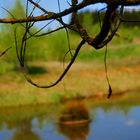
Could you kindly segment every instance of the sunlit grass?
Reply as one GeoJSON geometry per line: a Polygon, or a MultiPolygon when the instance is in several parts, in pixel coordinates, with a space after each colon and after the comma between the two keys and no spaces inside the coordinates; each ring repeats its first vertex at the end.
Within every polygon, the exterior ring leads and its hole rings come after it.
{"type": "MultiPolygon", "coordinates": [[[[56,86],[52,88],[48,89],[40,89],[33,86],[28,83],[20,72],[9,72],[5,75],[1,75],[0,84],[0,106],[18,106],[36,104],[57,103],[69,100],[74,98],[77,99],[87,98],[95,95],[102,96],[108,94],[108,88],[107,81],[105,75],[104,65],[103,62],[91,61],[93,62],[81,63],[77,61],[66,76],[63,81],[62,81],[56,86]]],[[[137,90],[139,91],[140,84],[139,83],[140,76],[139,74],[140,70],[140,66],[138,64],[138,60],[134,61],[127,60],[122,61],[117,60],[114,61],[108,60],[108,74],[111,86],[113,90],[113,95],[121,92],[137,90]]],[[[34,81],[41,84],[48,84],[55,80],[59,76],[63,69],[63,67],[57,68],[62,63],[52,62],[46,64],[41,62],[40,61],[40,65],[43,65],[46,69],[48,73],[39,74],[35,75],[31,75],[34,81]]]]}

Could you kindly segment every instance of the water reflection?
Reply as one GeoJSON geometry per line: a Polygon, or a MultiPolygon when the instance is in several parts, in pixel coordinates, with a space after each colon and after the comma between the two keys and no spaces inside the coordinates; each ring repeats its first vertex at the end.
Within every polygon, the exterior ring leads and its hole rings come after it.
{"type": "MultiPolygon", "coordinates": [[[[51,110],[46,110],[47,106],[42,107],[36,106],[33,107],[28,107],[10,108],[1,108],[0,111],[0,140],[41,140],[41,139],[40,135],[36,133],[33,129],[35,127],[34,123],[34,119],[35,121],[36,119],[37,125],[36,127],[41,128],[43,127],[46,121],[49,122],[53,123],[53,120],[49,119],[52,118],[56,118],[51,116],[55,116],[54,114],[49,112],[51,110]]],[[[52,109],[54,108],[52,105],[52,109]]]]}
{"type": "Polygon", "coordinates": [[[12,138],[10,139],[13,140],[40,140],[39,136],[35,133],[32,131],[32,126],[31,122],[33,121],[29,120],[25,119],[25,120],[20,121],[17,127],[16,128],[15,133],[14,133],[12,138]]]}
{"type": "Polygon", "coordinates": [[[40,106],[31,107],[15,108],[0,108],[0,140],[45,140],[47,139],[52,140],[56,139],[61,140],[91,140],[122,140],[126,139],[129,140],[133,139],[135,140],[139,140],[140,136],[139,130],[140,128],[140,98],[136,96],[136,100],[131,98],[126,100],[122,99],[118,100],[114,99],[107,101],[91,101],[85,102],[90,111],[90,117],[93,122],[82,125],[72,126],[65,126],[58,123],[59,118],[63,109],[64,109],[64,105],[60,105],[40,106]]]}
{"type": "Polygon", "coordinates": [[[63,125],[59,125],[58,128],[59,133],[62,134],[70,140],[86,140],[87,137],[89,133],[90,130],[90,126],[88,122],[87,124],[83,125],[69,126],[63,125]]]}
{"type": "Polygon", "coordinates": [[[63,110],[61,115],[59,119],[58,130],[60,134],[62,134],[70,140],[85,140],[89,133],[90,118],[89,111],[87,107],[84,102],[78,102],[74,100],[73,100],[69,102],[65,105],[65,106],[64,110],[63,110]]]}

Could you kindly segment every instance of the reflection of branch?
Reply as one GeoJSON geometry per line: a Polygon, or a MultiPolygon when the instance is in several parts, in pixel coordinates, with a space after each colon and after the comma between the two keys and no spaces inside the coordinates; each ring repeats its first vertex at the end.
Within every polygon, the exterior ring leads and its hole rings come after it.
{"type": "Polygon", "coordinates": [[[64,77],[67,73],[70,68],[75,61],[76,58],[81,48],[85,43],[85,42],[83,39],[78,46],[75,52],[75,54],[74,54],[72,59],[62,74],[53,84],[47,85],[39,85],[33,82],[30,78],[30,77],[27,76],[25,72],[24,67],[23,69],[25,78],[26,78],[29,83],[39,88],[49,88],[54,86],[58,84],[64,77]]]}

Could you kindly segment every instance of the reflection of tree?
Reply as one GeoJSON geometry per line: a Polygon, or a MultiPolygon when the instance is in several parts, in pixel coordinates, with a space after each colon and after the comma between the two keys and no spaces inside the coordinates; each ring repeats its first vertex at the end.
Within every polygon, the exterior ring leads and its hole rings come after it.
{"type": "Polygon", "coordinates": [[[107,102],[109,103],[104,102],[104,103],[93,107],[91,108],[95,108],[99,107],[103,109],[105,113],[108,113],[112,111],[116,111],[119,112],[124,115],[127,116],[129,112],[130,112],[132,108],[136,107],[136,106],[140,104],[136,102],[134,98],[134,100],[133,103],[130,99],[126,99],[122,100],[122,98],[119,98],[117,101],[117,99],[109,101],[107,102]]]}
{"type": "Polygon", "coordinates": [[[12,140],[40,140],[39,136],[32,131],[31,128],[32,130],[31,120],[24,120],[20,122],[19,123],[17,127],[16,131],[13,137],[12,136],[12,140]]]}
{"type": "Polygon", "coordinates": [[[65,106],[64,110],[62,111],[62,115],[60,116],[59,121],[60,122],[58,126],[58,128],[59,132],[63,134],[63,135],[67,137],[71,140],[86,140],[86,138],[89,133],[89,126],[90,118],[89,111],[85,104],[84,103],[84,102],[75,100],[71,100],[73,101],[68,102],[65,106]]]}
{"type": "Polygon", "coordinates": [[[59,132],[70,139],[71,140],[80,140],[78,139],[82,140],[86,140],[87,135],[88,137],[89,131],[89,123],[88,123],[84,125],[77,125],[69,126],[61,125],[61,123],[58,127],[59,132]]]}

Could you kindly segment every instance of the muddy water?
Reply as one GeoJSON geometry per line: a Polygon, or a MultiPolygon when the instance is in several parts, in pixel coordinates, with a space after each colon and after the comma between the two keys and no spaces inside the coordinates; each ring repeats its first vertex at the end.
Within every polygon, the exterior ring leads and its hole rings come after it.
{"type": "Polygon", "coordinates": [[[84,101],[89,110],[90,117],[92,121],[90,123],[78,126],[69,126],[71,127],[63,126],[58,124],[58,120],[62,110],[64,109],[64,105],[57,104],[55,105],[42,105],[31,107],[8,108],[0,108],[0,140],[133,140],[140,140],[140,97],[136,98],[132,98],[120,99],[121,98],[106,100],[92,100],[84,101]]]}

